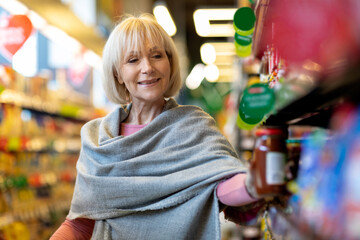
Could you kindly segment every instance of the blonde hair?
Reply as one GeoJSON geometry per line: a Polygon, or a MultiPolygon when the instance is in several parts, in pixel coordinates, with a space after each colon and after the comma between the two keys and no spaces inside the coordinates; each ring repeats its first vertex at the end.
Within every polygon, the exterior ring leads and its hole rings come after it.
{"type": "Polygon", "coordinates": [[[117,24],[111,33],[105,45],[103,52],[103,85],[105,93],[109,100],[118,104],[124,104],[131,101],[129,93],[124,84],[120,84],[118,80],[121,80],[120,72],[120,68],[123,63],[124,59],[129,51],[142,48],[145,40],[146,40],[155,45],[164,47],[170,63],[170,77],[168,90],[165,93],[164,97],[173,97],[178,93],[182,85],[180,74],[179,59],[175,45],[172,39],[157,22],[153,16],[149,14],[142,14],[137,17],[130,15],[125,16],[124,20],[117,24]]]}

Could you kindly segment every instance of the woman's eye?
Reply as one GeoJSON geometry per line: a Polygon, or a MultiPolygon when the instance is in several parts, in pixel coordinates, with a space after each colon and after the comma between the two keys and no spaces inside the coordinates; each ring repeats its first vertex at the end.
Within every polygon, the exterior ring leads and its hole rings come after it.
{"type": "Polygon", "coordinates": [[[158,59],[162,58],[162,55],[160,54],[156,54],[152,56],[154,57],[152,58],[158,59]]]}
{"type": "Polygon", "coordinates": [[[139,59],[135,58],[130,58],[128,61],[128,63],[134,63],[139,59]]]}

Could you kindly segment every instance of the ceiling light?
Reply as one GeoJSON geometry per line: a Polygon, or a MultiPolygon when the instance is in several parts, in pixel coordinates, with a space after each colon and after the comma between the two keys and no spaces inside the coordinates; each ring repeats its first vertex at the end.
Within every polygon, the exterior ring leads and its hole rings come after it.
{"type": "Polygon", "coordinates": [[[192,70],[191,71],[185,82],[187,87],[190,89],[195,89],[199,87],[205,76],[204,73],[204,67],[206,67],[202,64],[196,64],[192,70]]]}
{"type": "Polygon", "coordinates": [[[174,22],[166,6],[162,5],[158,5],[154,7],[153,12],[155,17],[157,21],[171,37],[175,35],[177,30],[174,22]]]}
{"type": "Polygon", "coordinates": [[[200,48],[200,52],[201,58],[203,62],[203,63],[207,64],[211,64],[215,62],[216,58],[216,52],[215,48],[212,44],[208,43],[204,43],[200,48]]]}
{"type": "Polygon", "coordinates": [[[219,79],[220,73],[218,67],[214,64],[208,64],[210,65],[206,65],[204,69],[205,77],[209,82],[215,82],[219,79]]]}
{"type": "Polygon", "coordinates": [[[232,23],[225,24],[221,23],[217,24],[210,24],[210,21],[214,22],[219,21],[233,21],[233,17],[237,9],[235,8],[225,8],[223,9],[199,9],[195,11],[193,15],[195,27],[196,31],[199,36],[206,37],[224,37],[233,36],[235,31],[232,23]]]}
{"type": "Polygon", "coordinates": [[[235,55],[236,57],[234,44],[231,42],[207,42],[200,47],[200,55],[203,62],[203,63],[207,64],[226,65],[232,65],[234,61],[234,59],[235,55]]]}

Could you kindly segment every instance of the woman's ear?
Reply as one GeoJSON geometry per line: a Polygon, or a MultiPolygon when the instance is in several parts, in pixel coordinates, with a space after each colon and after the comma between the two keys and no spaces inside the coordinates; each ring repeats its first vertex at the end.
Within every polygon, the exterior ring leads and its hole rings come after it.
{"type": "Polygon", "coordinates": [[[117,79],[120,84],[124,84],[124,82],[121,77],[117,77],[117,79]]]}
{"type": "Polygon", "coordinates": [[[113,68],[113,75],[116,80],[121,84],[123,84],[124,83],[120,76],[119,76],[118,72],[114,66],[113,68]]]}

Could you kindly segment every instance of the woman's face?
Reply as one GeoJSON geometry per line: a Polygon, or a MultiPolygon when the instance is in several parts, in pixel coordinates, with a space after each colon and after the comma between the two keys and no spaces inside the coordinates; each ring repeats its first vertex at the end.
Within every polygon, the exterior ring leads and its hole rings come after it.
{"type": "Polygon", "coordinates": [[[124,83],[130,94],[132,102],[141,102],[150,103],[164,98],[164,95],[168,88],[170,76],[170,63],[167,55],[163,47],[150,45],[147,40],[146,43],[142,49],[131,51],[129,53],[125,58],[120,70],[121,76],[120,83],[124,83]]]}

